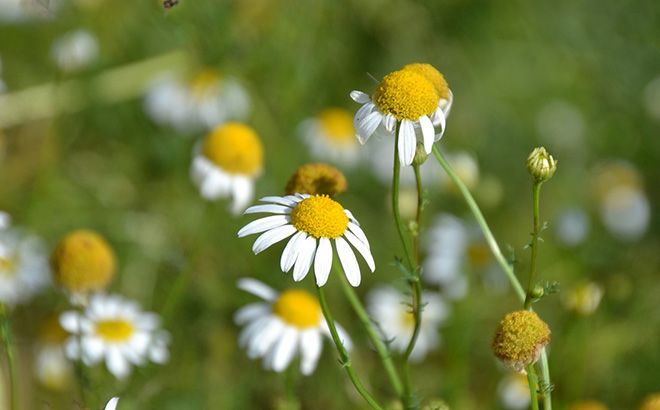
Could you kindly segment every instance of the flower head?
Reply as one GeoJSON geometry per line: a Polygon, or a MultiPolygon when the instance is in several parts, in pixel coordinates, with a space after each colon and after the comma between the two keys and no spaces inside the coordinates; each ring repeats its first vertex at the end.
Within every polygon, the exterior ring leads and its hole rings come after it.
{"type": "Polygon", "coordinates": [[[65,330],[72,334],[65,343],[65,354],[71,359],[82,359],[83,363],[90,366],[104,360],[109,371],[117,378],[124,378],[130,374],[132,365],[140,366],[149,360],[156,363],[165,363],[169,357],[167,346],[170,336],[159,328],[160,319],[155,313],[142,312],[138,305],[119,296],[97,294],[92,297],[88,306],[82,314],[76,311],[64,312],[60,317],[60,323],[65,330]]]}
{"type": "MultiPolygon", "coordinates": [[[[279,372],[285,370],[297,354],[301,355],[300,369],[303,374],[308,375],[314,371],[322,350],[322,336],[330,337],[329,330],[323,317],[319,302],[315,297],[303,290],[291,289],[279,293],[256,279],[241,279],[238,283],[239,288],[263,299],[265,301],[246,305],[237,311],[234,318],[238,325],[245,326],[239,337],[239,343],[247,352],[249,358],[263,358],[265,368],[279,372]]],[[[350,350],[351,342],[344,329],[337,325],[338,333],[346,348],[350,350]]]]}
{"type": "Polygon", "coordinates": [[[105,239],[95,232],[88,230],[78,230],[70,233],[61,240],[55,249],[51,258],[51,265],[56,283],[73,294],[80,294],[105,289],[115,274],[116,262],[114,252],[105,239]]]}
{"type": "Polygon", "coordinates": [[[527,377],[520,373],[512,373],[503,378],[498,385],[497,391],[501,402],[506,409],[513,410],[521,410],[528,409],[531,400],[527,377]]]}
{"type": "Polygon", "coordinates": [[[544,147],[537,147],[529,154],[527,161],[527,167],[530,174],[536,183],[541,183],[550,179],[555,173],[557,166],[557,161],[546,151],[544,147]]]}
{"type": "Polygon", "coordinates": [[[541,350],[550,342],[550,330],[547,324],[541,320],[535,312],[525,310],[521,310],[507,314],[499,324],[492,345],[493,350],[496,356],[509,366],[518,371],[522,371],[527,366],[534,363],[538,360],[541,350]]]}
{"type": "Polygon", "coordinates": [[[212,200],[225,197],[231,197],[233,201],[231,208],[234,214],[241,212],[252,199],[254,187],[254,180],[261,172],[263,168],[263,148],[260,138],[252,128],[240,123],[228,123],[218,127],[208,134],[201,143],[195,147],[195,155],[191,168],[191,174],[193,181],[198,187],[202,196],[207,199],[212,200]]]}
{"type": "Polygon", "coordinates": [[[398,128],[398,143],[399,159],[402,165],[412,165],[419,139],[427,155],[431,152],[433,143],[441,138],[444,131],[446,119],[450,109],[453,97],[442,75],[429,64],[412,64],[386,75],[377,87],[372,96],[360,91],[351,91],[351,98],[362,105],[355,115],[354,124],[359,142],[363,144],[379,129],[385,134],[392,136],[398,128]],[[437,135],[434,127],[439,127],[440,131],[437,135]]]}
{"type": "Polygon", "coordinates": [[[333,197],[346,191],[347,187],[347,181],[343,174],[336,168],[324,163],[310,163],[299,167],[290,178],[286,186],[285,191],[287,195],[292,195],[296,193],[315,195],[326,195],[333,197]]]}
{"type": "Polygon", "coordinates": [[[350,112],[342,108],[330,107],[321,111],[313,117],[305,120],[300,124],[298,131],[314,157],[347,167],[355,166],[360,155],[359,145],[355,138],[355,130],[353,124],[353,118],[350,112]]]}
{"type": "Polygon", "coordinates": [[[660,410],[660,393],[653,393],[655,394],[651,394],[645,398],[641,406],[640,405],[640,410],[660,410]]]}
{"type": "Polygon", "coordinates": [[[36,351],[35,364],[35,371],[38,381],[45,387],[52,390],[63,391],[71,385],[74,379],[74,375],[72,363],[65,357],[63,347],[64,343],[69,335],[60,325],[57,317],[51,317],[42,324],[39,334],[36,351]]]}
{"type": "Polygon", "coordinates": [[[244,213],[271,213],[275,215],[255,220],[244,227],[238,233],[239,237],[260,233],[251,250],[256,254],[285,239],[291,237],[283,251],[280,263],[281,270],[286,273],[293,268],[293,279],[298,282],[305,277],[313,263],[317,285],[322,286],[326,283],[333,260],[332,242],[334,242],[339,259],[348,280],[354,286],[359,286],[361,279],[360,269],[353,250],[348,243],[355,247],[367,263],[371,271],[376,269],[367,238],[353,215],[336,201],[327,196],[303,194],[298,193],[294,195],[265,197],[260,200],[269,203],[248,208],[244,213]]]}

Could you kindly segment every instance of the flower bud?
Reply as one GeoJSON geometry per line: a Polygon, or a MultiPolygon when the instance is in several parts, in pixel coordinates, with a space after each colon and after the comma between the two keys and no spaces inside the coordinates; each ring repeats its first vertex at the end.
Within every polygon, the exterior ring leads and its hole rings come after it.
{"type": "Polygon", "coordinates": [[[423,164],[427,159],[428,155],[423,145],[418,143],[416,147],[416,151],[413,160],[412,164],[415,166],[419,166],[423,164]]]}
{"type": "Polygon", "coordinates": [[[537,147],[532,151],[527,160],[527,167],[530,174],[536,183],[541,183],[550,179],[554,174],[556,170],[557,161],[546,151],[544,147],[537,147]]]}
{"type": "Polygon", "coordinates": [[[103,237],[92,231],[86,230],[77,230],[65,236],[58,244],[51,258],[51,264],[55,281],[59,285],[73,294],[80,294],[104,289],[108,285],[115,273],[115,256],[113,250],[103,237]]]}
{"type": "Polygon", "coordinates": [[[493,353],[508,366],[519,372],[524,370],[528,366],[536,362],[540,356],[541,350],[550,342],[550,330],[547,324],[539,318],[534,311],[521,310],[507,314],[499,324],[494,338],[492,344],[493,353]]]}

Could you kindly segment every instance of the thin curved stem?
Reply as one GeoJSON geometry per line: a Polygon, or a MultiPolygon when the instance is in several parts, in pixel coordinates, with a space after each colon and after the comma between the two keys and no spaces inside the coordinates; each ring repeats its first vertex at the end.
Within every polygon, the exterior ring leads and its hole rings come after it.
{"type": "Polygon", "coordinates": [[[530,245],[531,249],[531,253],[529,275],[526,298],[524,304],[525,309],[530,309],[534,298],[533,297],[534,280],[536,275],[536,265],[538,250],[538,240],[540,233],[540,192],[542,183],[535,182],[533,189],[533,231],[530,245]]]}
{"type": "Polygon", "coordinates": [[[6,352],[9,371],[10,397],[10,409],[13,410],[18,409],[18,403],[17,384],[18,380],[17,375],[17,370],[15,360],[15,355],[9,318],[6,310],[6,306],[1,305],[0,331],[6,352]]]}
{"type": "MultiPolygon", "coordinates": [[[[355,292],[354,288],[350,285],[342,272],[337,272],[340,276],[343,290],[345,295],[365,329],[370,340],[374,346],[380,358],[389,380],[395,391],[398,397],[402,397],[403,393],[403,386],[394,365],[390,351],[386,344],[383,341],[375,326],[355,292]]],[[[336,264],[333,264],[333,268],[337,271],[340,269],[336,264]]]]}
{"type": "Polygon", "coordinates": [[[328,307],[323,289],[317,286],[319,300],[323,314],[325,318],[333,340],[335,344],[340,357],[341,363],[347,373],[349,378],[357,391],[372,408],[378,410],[383,410],[383,408],[378,404],[370,393],[366,389],[360,380],[351,363],[350,357],[339,336],[332,316],[328,307]]]}
{"type": "MultiPolygon", "coordinates": [[[[496,260],[504,272],[520,301],[524,303],[526,298],[526,293],[505,257],[503,255],[484,217],[474,199],[465,185],[461,180],[436,146],[434,144],[433,153],[438,162],[458,188],[475,218],[496,260]]],[[[541,368],[544,382],[549,386],[551,385],[549,367],[546,349],[544,348],[541,353],[541,368]]],[[[544,396],[544,410],[552,410],[551,394],[549,391],[544,396]]]]}

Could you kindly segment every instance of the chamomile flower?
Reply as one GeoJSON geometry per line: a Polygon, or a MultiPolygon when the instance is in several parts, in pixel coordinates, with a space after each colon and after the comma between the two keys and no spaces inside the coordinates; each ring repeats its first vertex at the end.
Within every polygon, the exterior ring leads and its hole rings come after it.
{"type": "Polygon", "coordinates": [[[47,257],[42,242],[38,238],[30,236],[15,228],[9,227],[9,216],[3,212],[0,216],[0,225],[5,225],[5,229],[0,229],[0,303],[10,306],[14,306],[27,301],[46,287],[49,283],[49,271],[47,257]]]}
{"type": "MultiPolygon", "coordinates": [[[[414,318],[410,307],[407,303],[408,297],[392,287],[384,286],[370,291],[367,297],[367,309],[370,315],[379,326],[386,340],[390,341],[390,346],[396,351],[405,352],[414,330],[414,318]]],[[[439,294],[425,291],[422,295],[422,303],[423,307],[420,332],[415,346],[410,357],[413,361],[420,361],[431,351],[439,345],[440,339],[438,331],[439,325],[449,316],[449,308],[439,294]]]]}
{"type": "Polygon", "coordinates": [[[211,129],[227,121],[242,121],[246,119],[250,109],[250,99],[243,86],[232,76],[221,76],[217,70],[207,68],[202,70],[190,79],[176,77],[171,74],[165,74],[156,79],[145,96],[145,110],[152,120],[158,124],[171,126],[182,132],[190,131],[201,128],[211,129]]]}
{"type": "Polygon", "coordinates": [[[352,116],[346,109],[331,107],[320,111],[315,117],[304,120],[299,126],[298,130],[301,137],[308,147],[314,157],[319,159],[328,161],[346,167],[351,167],[355,166],[360,157],[359,145],[355,138],[355,130],[353,126],[352,116]]]}
{"type": "Polygon", "coordinates": [[[347,187],[347,182],[345,176],[336,168],[324,163],[310,163],[299,166],[289,179],[285,188],[285,192],[288,196],[297,193],[315,195],[326,195],[333,197],[346,191],[347,187]]]}
{"type": "Polygon", "coordinates": [[[596,311],[600,303],[604,293],[603,287],[599,284],[594,282],[586,282],[588,283],[581,284],[571,289],[561,293],[561,301],[565,308],[585,316],[592,314],[596,311]]]}
{"type": "Polygon", "coordinates": [[[261,174],[263,167],[263,148],[260,138],[254,130],[246,125],[239,123],[231,122],[218,127],[206,136],[203,141],[194,148],[194,156],[190,171],[192,180],[198,188],[202,197],[208,200],[214,200],[227,197],[232,199],[231,210],[234,214],[240,213],[253,200],[254,180],[261,174]]]}
{"type": "Polygon", "coordinates": [[[60,391],[64,390],[71,385],[74,379],[74,375],[73,366],[70,360],[65,357],[63,346],[69,335],[61,326],[57,317],[52,317],[44,322],[40,331],[36,348],[35,371],[38,381],[45,387],[51,390],[60,391]]]}
{"type": "Polygon", "coordinates": [[[298,282],[305,277],[313,264],[317,286],[323,286],[327,281],[333,261],[333,242],[346,277],[352,286],[357,287],[361,281],[360,269],[353,250],[349,243],[361,254],[372,272],[376,269],[367,237],[350,211],[343,208],[341,204],[327,196],[321,195],[296,194],[282,197],[276,196],[265,197],[260,200],[266,204],[252,206],[245,211],[246,214],[259,213],[271,213],[275,215],[260,218],[250,223],[237,232],[239,237],[258,233],[262,233],[255,242],[251,250],[256,254],[285,239],[291,237],[282,253],[280,264],[282,272],[289,272],[293,267],[293,279],[298,282]]]}
{"type": "Polygon", "coordinates": [[[555,227],[555,232],[558,239],[561,244],[568,247],[574,247],[582,244],[589,234],[590,226],[590,222],[589,217],[585,211],[578,207],[573,207],[562,210],[559,214],[556,220],[555,227]]]}
{"type": "Polygon", "coordinates": [[[95,36],[91,32],[81,29],[66,34],[59,38],[53,43],[51,51],[52,58],[61,70],[68,72],[78,71],[85,68],[91,64],[97,59],[99,52],[98,42],[95,36]]]}
{"type": "MultiPolygon", "coordinates": [[[[315,369],[322,350],[322,336],[330,337],[330,332],[324,319],[319,302],[315,297],[303,290],[291,289],[279,293],[256,279],[245,278],[238,282],[239,288],[261,298],[263,302],[251,303],[238,310],[234,317],[236,324],[244,327],[239,337],[239,344],[244,348],[251,359],[262,358],[266,369],[281,372],[285,370],[297,354],[301,356],[300,369],[303,375],[310,375],[315,369]]],[[[336,325],[339,336],[348,351],[351,347],[351,341],[342,327],[336,325]]]]}
{"type": "Polygon", "coordinates": [[[498,385],[497,391],[501,402],[504,407],[509,410],[519,410],[528,409],[530,404],[531,400],[527,377],[523,374],[519,373],[511,373],[503,378],[498,385]]]}
{"type": "Polygon", "coordinates": [[[446,119],[452,105],[453,95],[441,73],[429,64],[410,64],[401,69],[386,75],[377,87],[372,96],[360,91],[353,91],[349,94],[353,100],[363,106],[355,113],[354,124],[358,139],[362,145],[378,130],[383,134],[391,136],[398,130],[398,147],[400,163],[404,165],[412,165],[419,140],[427,154],[431,152],[433,143],[441,138],[445,128],[446,119]]]}
{"type": "Polygon", "coordinates": [[[65,344],[65,355],[71,359],[81,359],[85,365],[90,366],[104,360],[107,368],[117,378],[125,378],[130,374],[132,366],[140,366],[149,361],[162,364],[168,361],[169,355],[167,347],[169,337],[168,333],[159,329],[160,318],[156,314],[142,311],[138,304],[116,295],[107,295],[97,294],[91,297],[89,305],[82,313],[75,311],[64,312],[60,317],[60,323],[65,330],[71,334],[65,344]]]}

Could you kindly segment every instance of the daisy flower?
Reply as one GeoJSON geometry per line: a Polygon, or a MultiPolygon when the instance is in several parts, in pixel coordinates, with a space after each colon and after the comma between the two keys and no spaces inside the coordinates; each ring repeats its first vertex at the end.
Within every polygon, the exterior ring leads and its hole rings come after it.
{"type": "Polygon", "coordinates": [[[590,222],[589,217],[585,211],[579,207],[571,207],[561,211],[557,217],[554,225],[557,238],[562,245],[569,247],[574,247],[582,244],[589,234],[590,226],[590,222]]]}
{"type": "Polygon", "coordinates": [[[122,379],[129,375],[133,365],[140,366],[149,361],[162,364],[168,361],[169,355],[167,348],[169,334],[159,329],[160,318],[156,314],[142,311],[138,304],[116,295],[95,294],[90,300],[88,307],[82,313],[75,311],[64,312],[60,317],[60,325],[71,334],[65,344],[65,355],[71,359],[81,359],[85,365],[90,366],[104,360],[107,368],[116,377],[122,379]]]}
{"type": "Polygon", "coordinates": [[[408,64],[402,69],[386,75],[377,87],[372,96],[360,91],[353,91],[349,94],[353,100],[363,106],[355,114],[354,123],[358,139],[362,145],[378,130],[383,134],[392,136],[398,128],[398,145],[399,159],[402,165],[412,165],[419,140],[427,154],[431,152],[433,143],[441,138],[444,132],[446,120],[453,101],[453,95],[442,74],[429,64],[408,64]]]}
{"type": "Polygon", "coordinates": [[[561,294],[561,301],[565,308],[585,316],[592,314],[596,311],[600,303],[604,293],[604,289],[600,284],[593,282],[588,282],[579,285],[567,291],[563,291],[561,294]]]}
{"type": "Polygon", "coordinates": [[[319,159],[329,161],[347,167],[351,167],[355,166],[360,156],[359,145],[355,138],[356,133],[354,128],[352,115],[345,109],[332,107],[319,112],[315,117],[306,119],[299,125],[298,130],[300,136],[307,145],[313,156],[319,159]]]}
{"type": "Polygon", "coordinates": [[[526,375],[519,373],[511,373],[502,379],[498,385],[497,390],[498,395],[503,407],[509,410],[523,410],[528,409],[531,401],[527,378],[526,375]]]}
{"type": "Polygon", "coordinates": [[[203,198],[210,200],[228,197],[232,199],[231,210],[235,215],[242,212],[253,199],[254,181],[261,173],[263,168],[263,148],[260,138],[253,129],[244,124],[231,122],[218,127],[206,136],[203,141],[194,148],[194,156],[190,171],[193,182],[198,188],[203,198]]]}
{"type": "Polygon", "coordinates": [[[77,71],[83,69],[91,64],[98,58],[99,50],[98,42],[95,36],[87,30],[80,29],[66,34],[57,39],[53,44],[51,50],[52,58],[60,69],[67,72],[77,71]]]}
{"type": "Polygon", "coordinates": [[[346,191],[347,187],[347,182],[345,176],[336,168],[324,163],[310,163],[299,166],[289,179],[285,188],[286,195],[294,195],[295,193],[315,195],[326,195],[333,197],[346,191]]]}
{"type": "Polygon", "coordinates": [[[253,234],[262,233],[253,244],[252,250],[256,254],[285,239],[291,237],[281,255],[280,266],[282,271],[287,272],[293,268],[293,279],[298,282],[305,277],[313,264],[317,286],[323,286],[327,281],[333,261],[333,242],[342,267],[349,283],[356,288],[361,282],[360,268],[350,243],[363,257],[371,271],[375,271],[375,265],[367,238],[350,211],[343,208],[341,204],[327,196],[321,195],[297,194],[282,197],[276,196],[265,197],[259,200],[268,204],[252,206],[245,211],[246,214],[259,213],[270,213],[274,215],[261,218],[249,223],[238,232],[238,238],[253,234]]]}
{"type": "Polygon", "coordinates": [[[40,330],[36,347],[35,371],[38,381],[44,386],[49,389],[57,391],[63,391],[73,384],[74,377],[73,365],[70,360],[65,357],[63,346],[69,335],[60,325],[57,317],[52,317],[44,322],[40,330]]]}
{"type": "MultiPolygon", "coordinates": [[[[379,326],[386,340],[390,340],[390,346],[396,351],[405,352],[414,330],[414,318],[410,307],[406,301],[410,298],[390,286],[383,286],[370,291],[367,297],[367,309],[370,315],[379,326]]],[[[437,327],[449,316],[449,308],[438,293],[424,292],[422,296],[422,304],[423,308],[420,332],[415,346],[410,357],[415,361],[420,361],[432,350],[438,346],[440,340],[437,327]]]]}
{"type": "Polygon", "coordinates": [[[158,124],[171,126],[182,132],[203,128],[211,129],[227,121],[242,121],[247,118],[250,108],[250,99],[243,86],[234,78],[230,76],[221,76],[218,71],[209,68],[202,70],[190,79],[180,78],[170,74],[164,74],[155,80],[145,96],[145,110],[152,120],[158,124]]]}
{"type": "MultiPolygon", "coordinates": [[[[239,343],[251,359],[262,358],[266,369],[281,372],[285,370],[297,354],[301,356],[300,371],[305,375],[310,375],[315,369],[322,350],[322,336],[331,337],[318,300],[306,291],[295,289],[291,289],[278,293],[263,283],[254,279],[246,278],[238,282],[238,288],[261,298],[263,302],[248,304],[237,311],[234,317],[236,324],[244,327],[239,337],[239,343]]],[[[351,341],[344,329],[336,324],[339,336],[348,351],[351,347],[351,341]]]]}
{"type": "Polygon", "coordinates": [[[10,306],[14,306],[27,301],[49,285],[49,271],[47,257],[42,242],[38,238],[27,235],[19,230],[9,227],[9,218],[7,214],[0,213],[0,225],[5,225],[4,229],[0,227],[0,303],[10,306]]]}

